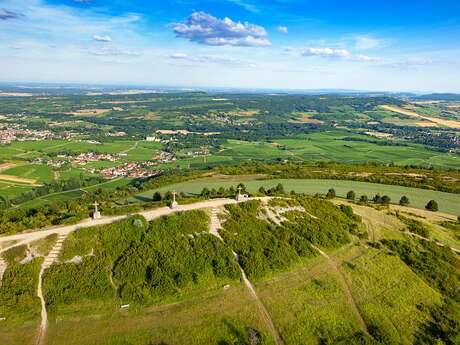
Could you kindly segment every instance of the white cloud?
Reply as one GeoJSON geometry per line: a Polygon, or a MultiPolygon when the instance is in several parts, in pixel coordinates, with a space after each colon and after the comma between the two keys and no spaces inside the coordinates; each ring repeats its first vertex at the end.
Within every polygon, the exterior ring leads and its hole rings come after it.
{"type": "Polygon", "coordinates": [[[140,53],[133,51],[118,48],[114,47],[103,47],[98,49],[92,50],[87,51],[90,55],[101,56],[105,56],[132,57],[136,57],[140,56],[140,53]]]}
{"type": "Polygon", "coordinates": [[[111,42],[112,40],[110,36],[108,35],[95,35],[93,36],[93,40],[94,40],[98,42],[111,42]]]}
{"type": "Polygon", "coordinates": [[[239,6],[247,10],[248,11],[255,13],[259,12],[258,8],[254,5],[244,0],[226,0],[229,2],[239,6]]]}
{"type": "Polygon", "coordinates": [[[331,58],[363,62],[368,62],[379,61],[381,58],[366,56],[368,55],[354,55],[349,51],[345,49],[321,48],[308,48],[302,52],[302,56],[312,57],[313,56],[325,58],[331,58]]]}
{"type": "Polygon", "coordinates": [[[345,49],[322,48],[321,48],[308,48],[301,54],[304,56],[317,56],[321,57],[340,58],[348,58],[352,56],[350,52],[345,49]]]}
{"type": "Polygon", "coordinates": [[[198,64],[206,64],[210,63],[230,66],[241,67],[254,67],[257,65],[251,61],[233,58],[211,55],[206,55],[190,56],[184,53],[175,53],[168,56],[168,58],[174,60],[185,61],[198,64]]]}
{"type": "Polygon", "coordinates": [[[173,30],[177,37],[184,38],[196,43],[213,46],[237,46],[258,47],[272,45],[268,39],[266,30],[260,26],[248,23],[235,22],[229,18],[219,19],[203,12],[193,12],[186,22],[173,24],[173,30]]]}
{"type": "Polygon", "coordinates": [[[278,26],[277,31],[278,29],[278,32],[285,34],[289,33],[288,32],[288,28],[285,26],[278,26]]]}
{"type": "Polygon", "coordinates": [[[359,36],[355,38],[355,48],[358,50],[370,50],[380,48],[385,46],[385,41],[381,39],[378,39],[367,36],[359,36]]]}

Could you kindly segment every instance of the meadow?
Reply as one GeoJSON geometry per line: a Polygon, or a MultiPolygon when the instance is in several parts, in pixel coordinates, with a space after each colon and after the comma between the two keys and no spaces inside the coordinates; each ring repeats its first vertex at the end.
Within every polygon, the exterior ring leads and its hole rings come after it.
{"type": "Polygon", "coordinates": [[[421,189],[390,185],[379,184],[355,181],[318,179],[283,179],[263,180],[256,176],[253,180],[249,180],[248,177],[240,178],[236,175],[228,178],[209,178],[194,180],[176,184],[168,185],[158,189],[141,193],[137,196],[144,198],[152,197],[153,193],[156,191],[164,192],[173,190],[190,194],[199,194],[204,187],[208,189],[235,186],[242,181],[251,193],[257,192],[260,187],[269,188],[274,187],[279,183],[283,184],[286,191],[294,190],[298,193],[305,193],[311,195],[318,193],[325,194],[329,188],[335,188],[338,197],[345,198],[348,191],[354,190],[358,198],[362,195],[366,195],[371,199],[375,194],[388,195],[394,203],[398,203],[400,198],[405,195],[410,199],[410,206],[423,209],[429,200],[433,199],[438,202],[440,211],[456,215],[460,213],[460,194],[455,194],[421,189]]]}
{"type": "Polygon", "coordinates": [[[262,340],[261,344],[274,344],[270,338],[263,322],[255,311],[257,307],[244,286],[238,284],[232,286],[226,291],[222,290],[202,295],[194,299],[162,306],[155,306],[142,310],[133,310],[125,311],[115,310],[111,313],[94,315],[82,318],[77,315],[65,315],[50,324],[47,345],[90,345],[94,344],[109,345],[130,344],[134,345],[147,344],[158,344],[179,345],[187,343],[192,345],[211,344],[227,344],[244,343],[248,337],[248,326],[261,334],[262,340]]]}
{"type": "Polygon", "coordinates": [[[366,255],[347,262],[340,268],[350,282],[351,291],[359,309],[371,333],[381,342],[404,344],[413,344],[419,325],[428,320],[428,315],[419,309],[419,305],[431,306],[441,303],[441,295],[414,273],[398,258],[379,251],[370,250],[366,255]]]}

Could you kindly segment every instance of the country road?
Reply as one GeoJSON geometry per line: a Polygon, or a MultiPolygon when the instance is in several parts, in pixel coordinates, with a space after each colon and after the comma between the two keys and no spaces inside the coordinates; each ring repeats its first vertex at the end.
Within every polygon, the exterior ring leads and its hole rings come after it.
{"type": "MultiPolygon", "coordinates": [[[[19,245],[28,244],[53,234],[64,235],[77,231],[79,229],[110,224],[127,218],[129,215],[122,215],[120,216],[108,216],[97,220],[87,219],[77,224],[65,226],[60,226],[24,233],[6,236],[0,236],[0,246],[2,246],[0,253],[4,252],[19,245]],[[6,247],[1,245],[7,243],[6,247]]],[[[134,214],[143,216],[148,221],[177,212],[209,208],[220,207],[230,204],[236,204],[237,200],[225,198],[226,199],[216,199],[204,201],[186,205],[180,205],[176,208],[164,207],[152,210],[148,210],[135,213],[134,214]]],[[[255,200],[260,200],[260,198],[249,198],[244,201],[255,200]]]]}

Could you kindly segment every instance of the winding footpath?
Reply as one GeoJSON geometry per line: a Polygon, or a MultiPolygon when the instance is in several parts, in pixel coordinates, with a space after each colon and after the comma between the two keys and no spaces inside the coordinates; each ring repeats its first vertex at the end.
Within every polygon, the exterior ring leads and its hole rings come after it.
{"type": "Polygon", "coordinates": [[[41,302],[41,321],[36,343],[38,345],[44,344],[44,340],[45,338],[48,325],[48,318],[46,306],[46,302],[43,295],[43,275],[46,269],[47,269],[58,259],[60,254],[62,250],[63,244],[68,234],[60,234],[55,244],[42,263],[38,281],[37,295],[41,302]]]}
{"type": "MultiPolygon", "coordinates": [[[[282,345],[284,344],[279,333],[276,328],[274,324],[268,311],[260,299],[254,287],[248,278],[244,270],[240,264],[238,255],[234,251],[233,253],[237,263],[240,269],[242,275],[243,281],[247,288],[252,298],[256,303],[260,312],[260,316],[265,323],[272,337],[277,345],[282,345]]],[[[220,210],[214,206],[211,210],[210,225],[210,233],[218,238],[223,242],[224,242],[223,238],[220,236],[219,231],[221,228],[221,224],[220,220],[218,216],[220,210]]]]}
{"type": "Polygon", "coordinates": [[[359,323],[361,325],[362,329],[365,333],[369,334],[367,326],[361,314],[354,298],[351,291],[350,285],[343,273],[340,270],[337,264],[330,256],[320,249],[312,244],[310,245],[317,251],[326,259],[333,270],[336,271],[339,277],[343,292],[344,292],[351,307],[353,313],[356,319],[359,323]]]}
{"type": "Polygon", "coordinates": [[[0,287],[2,286],[2,282],[3,276],[7,268],[7,264],[5,260],[0,256],[0,287]]]}

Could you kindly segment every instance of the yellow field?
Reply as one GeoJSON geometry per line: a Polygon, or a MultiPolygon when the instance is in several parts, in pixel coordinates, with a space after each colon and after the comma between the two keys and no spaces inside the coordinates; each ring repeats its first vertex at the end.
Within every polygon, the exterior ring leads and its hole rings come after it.
{"type": "MultiPolygon", "coordinates": [[[[451,120],[446,120],[438,118],[431,117],[425,116],[420,115],[410,110],[395,106],[388,105],[384,105],[380,107],[385,110],[405,115],[425,120],[440,126],[451,128],[460,129],[460,122],[455,121],[451,120]]],[[[425,122],[421,122],[416,124],[424,127],[428,127],[425,122]]]]}
{"type": "Polygon", "coordinates": [[[0,180],[5,181],[31,185],[38,186],[37,181],[38,180],[33,179],[23,178],[15,176],[10,175],[6,175],[0,174],[0,180]]]}
{"type": "Polygon", "coordinates": [[[2,163],[4,164],[0,164],[0,172],[14,167],[18,164],[12,163],[2,163]]]}

